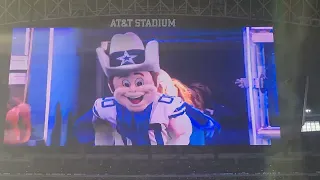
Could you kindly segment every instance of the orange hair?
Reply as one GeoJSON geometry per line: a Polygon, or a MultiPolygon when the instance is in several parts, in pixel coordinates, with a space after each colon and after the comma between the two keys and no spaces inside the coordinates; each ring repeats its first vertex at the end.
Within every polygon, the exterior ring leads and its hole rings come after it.
{"type": "Polygon", "coordinates": [[[167,94],[173,96],[177,96],[181,98],[182,98],[182,100],[189,104],[194,106],[199,109],[201,108],[196,105],[198,105],[197,101],[195,101],[197,96],[194,93],[188,86],[184,84],[180,81],[177,79],[173,78],[172,79],[168,73],[162,70],[158,78],[159,78],[158,92],[163,94],[167,94]],[[173,87],[176,88],[177,92],[177,94],[173,94],[170,91],[173,87]]]}
{"type": "Polygon", "coordinates": [[[175,87],[177,88],[178,92],[178,97],[182,98],[185,102],[191,105],[194,105],[192,98],[192,94],[188,87],[189,86],[187,86],[180,81],[174,78],[172,78],[172,81],[175,87]]]}

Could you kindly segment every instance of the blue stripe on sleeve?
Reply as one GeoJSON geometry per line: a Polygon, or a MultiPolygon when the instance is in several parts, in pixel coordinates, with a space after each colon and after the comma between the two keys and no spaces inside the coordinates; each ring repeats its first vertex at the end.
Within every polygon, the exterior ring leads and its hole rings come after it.
{"type": "Polygon", "coordinates": [[[94,105],[92,109],[94,115],[99,118],[101,118],[97,110],[96,109],[94,105]]]}
{"type": "Polygon", "coordinates": [[[186,107],[186,103],[183,103],[180,107],[176,108],[174,112],[178,112],[185,108],[186,107]]]}
{"type": "Polygon", "coordinates": [[[182,111],[182,112],[168,116],[169,119],[177,118],[178,117],[185,114],[185,111],[182,111]]]}

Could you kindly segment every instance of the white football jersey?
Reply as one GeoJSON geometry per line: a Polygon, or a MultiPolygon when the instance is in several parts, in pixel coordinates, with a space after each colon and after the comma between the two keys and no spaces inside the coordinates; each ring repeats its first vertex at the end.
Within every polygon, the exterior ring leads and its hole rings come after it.
{"type": "MultiPolygon", "coordinates": [[[[192,132],[192,127],[191,122],[189,118],[185,112],[186,109],[184,103],[181,98],[177,97],[173,97],[162,94],[157,94],[157,101],[153,102],[151,111],[149,116],[149,124],[151,128],[148,131],[149,139],[151,145],[188,145],[190,136],[192,132]],[[171,120],[176,120],[174,121],[179,123],[173,127],[170,123],[171,120]],[[182,135],[176,135],[176,129],[180,129],[178,131],[183,132],[182,135]]],[[[93,123],[98,119],[108,122],[113,128],[113,132],[104,132],[109,129],[103,128],[96,128],[96,139],[95,144],[98,145],[132,145],[132,141],[128,137],[124,137],[120,135],[117,130],[118,117],[117,110],[117,106],[120,106],[113,97],[108,98],[100,98],[96,100],[93,109],[93,123]],[[112,140],[114,142],[110,142],[110,135],[113,137],[112,140]],[[97,130],[98,129],[105,129],[103,130],[97,130]]]]}

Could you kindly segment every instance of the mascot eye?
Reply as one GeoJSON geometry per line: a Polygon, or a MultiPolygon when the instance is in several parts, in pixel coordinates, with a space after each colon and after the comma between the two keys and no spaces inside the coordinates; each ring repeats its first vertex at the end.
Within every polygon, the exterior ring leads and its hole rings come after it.
{"type": "Polygon", "coordinates": [[[135,82],[135,84],[137,87],[140,86],[144,85],[144,80],[141,78],[137,78],[135,82]]]}
{"type": "Polygon", "coordinates": [[[126,87],[130,87],[131,84],[130,84],[129,80],[123,80],[122,83],[123,86],[126,87]]]}

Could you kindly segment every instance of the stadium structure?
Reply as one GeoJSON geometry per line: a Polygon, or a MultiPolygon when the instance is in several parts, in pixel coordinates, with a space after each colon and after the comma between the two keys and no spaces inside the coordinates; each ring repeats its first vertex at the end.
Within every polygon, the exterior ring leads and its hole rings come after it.
{"type": "Polygon", "coordinates": [[[109,16],[109,17],[132,16],[152,16],[156,17],[163,16],[178,16],[211,17],[254,20],[277,23],[282,22],[306,26],[311,26],[320,27],[320,2],[317,0],[1,0],[0,5],[0,24],[5,25],[45,21],[66,19],[98,17],[109,16]]]}

